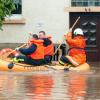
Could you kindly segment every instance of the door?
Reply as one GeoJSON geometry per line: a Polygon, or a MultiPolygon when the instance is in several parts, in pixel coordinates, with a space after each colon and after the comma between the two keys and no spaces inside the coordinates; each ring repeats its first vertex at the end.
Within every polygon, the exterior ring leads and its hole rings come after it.
{"type": "Polygon", "coordinates": [[[75,28],[79,28],[78,27],[83,29],[84,34],[86,39],[86,47],[87,61],[100,61],[100,13],[70,13],[70,26],[72,26],[76,19],[80,16],[80,19],[77,24],[74,28],[73,31],[75,28]]]}

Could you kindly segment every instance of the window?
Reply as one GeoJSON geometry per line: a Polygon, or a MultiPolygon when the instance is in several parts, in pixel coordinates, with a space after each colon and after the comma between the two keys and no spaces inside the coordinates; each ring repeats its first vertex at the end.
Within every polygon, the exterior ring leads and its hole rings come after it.
{"type": "Polygon", "coordinates": [[[100,0],[72,0],[71,3],[72,6],[84,6],[82,7],[87,6],[100,6],[100,0]]]}
{"type": "Polygon", "coordinates": [[[11,13],[13,14],[22,14],[22,0],[14,0],[15,5],[16,9],[16,10],[11,13]]]}
{"type": "Polygon", "coordinates": [[[22,0],[13,0],[15,4],[16,10],[12,12],[12,16],[8,17],[6,17],[4,23],[7,24],[25,24],[26,22],[24,21],[26,21],[22,14],[22,0]]]}

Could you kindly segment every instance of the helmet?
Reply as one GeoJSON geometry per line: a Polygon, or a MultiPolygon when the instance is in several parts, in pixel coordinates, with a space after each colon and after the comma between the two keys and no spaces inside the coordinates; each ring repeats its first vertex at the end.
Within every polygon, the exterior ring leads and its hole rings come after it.
{"type": "Polygon", "coordinates": [[[74,31],[74,35],[84,35],[82,29],[80,28],[76,28],[74,31]]]}

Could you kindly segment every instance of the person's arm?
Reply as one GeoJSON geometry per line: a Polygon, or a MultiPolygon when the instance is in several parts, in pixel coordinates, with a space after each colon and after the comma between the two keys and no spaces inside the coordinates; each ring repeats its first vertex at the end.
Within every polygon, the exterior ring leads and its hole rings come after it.
{"type": "Polygon", "coordinates": [[[23,48],[19,49],[20,52],[25,55],[28,55],[34,52],[35,52],[35,51],[37,47],[35,44],[32,44],[31,46],[27,48],[23,48]]]}
{"type": "Polygon", "coordinates": [[[43,43],[45,47],[51,44],[52,42],[47,38],[42,39],[44,40],[44,43],[43,43]]]}
{"type": "Polygon", "coordinates": [[[72,33],[70,32],[69,34],[68,32],[66,36],[65,34],[66,41],[69,45],[72,44],[74,45],[75,43],[75,46],[77,41],[78,43],[78,40],[72,38],[72,33]]]}

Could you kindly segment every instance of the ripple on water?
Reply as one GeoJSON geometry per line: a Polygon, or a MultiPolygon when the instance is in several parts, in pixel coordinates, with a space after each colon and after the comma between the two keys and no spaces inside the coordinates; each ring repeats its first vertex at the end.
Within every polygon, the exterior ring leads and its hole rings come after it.
{"type": "Polygon", "coordinates": [[[99,71],[83,72],[76,72],[52,71],[44,71],[46,72],[41,71],[41,72],[24,73],[6,72],[0,72],[0,100],[99,100],[100,98],[100,75],[99,71]]]}

